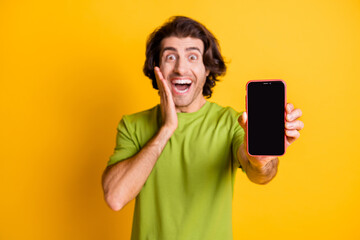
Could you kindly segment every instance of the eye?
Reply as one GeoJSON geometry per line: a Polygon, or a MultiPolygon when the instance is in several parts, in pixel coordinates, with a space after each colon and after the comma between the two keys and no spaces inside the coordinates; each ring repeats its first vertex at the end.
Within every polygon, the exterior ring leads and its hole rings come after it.
{"type": "Polygon", "coordinates": [[[191,54],[189,57],[189,59],[193,61],[198,59],[198,56],[194,54],[191,54]]]}
{"type": "Polygon", "coordinates": [[[166,60],[171,61],[176,60],[176,56],[173,54],[168,55],[166,56],[166,60]]]}

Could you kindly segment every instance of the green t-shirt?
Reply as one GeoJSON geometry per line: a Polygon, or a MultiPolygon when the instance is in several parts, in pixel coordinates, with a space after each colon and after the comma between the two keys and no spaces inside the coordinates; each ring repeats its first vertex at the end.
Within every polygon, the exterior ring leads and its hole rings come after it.
{"type": "MultiPolygon", "coordinates": [[[[178,113],[178,127],[166,145],[142,189],[136,198],[131,240],[202,240],[206,239],[219,240],[227,240],[232,239],[232,203],[235,175],[237,169],[240,165],[236,153],[244,137],[244,132],[237,120],[240,114],[230,107],[225,108],[207,101],[199,111],[191,113],[178,113]]],[[[153,108],[136,114],[123,116],[119,124],[115,152],[110,158],[108,165],[124,160],[136,154],[155,134],[161,125],[161,113],[160,106],[158,105],[153,108]]]]}

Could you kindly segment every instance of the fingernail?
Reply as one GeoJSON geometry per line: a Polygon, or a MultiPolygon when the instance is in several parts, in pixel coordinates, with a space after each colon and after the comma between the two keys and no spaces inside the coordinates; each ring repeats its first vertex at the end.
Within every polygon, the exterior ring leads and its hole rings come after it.
{"type": "Polygon", "coordinates": [[[289,123],[287,123],[286,125],[286,129],[287,127],[288,129],[293,127],[293,124],[289,123]]]}

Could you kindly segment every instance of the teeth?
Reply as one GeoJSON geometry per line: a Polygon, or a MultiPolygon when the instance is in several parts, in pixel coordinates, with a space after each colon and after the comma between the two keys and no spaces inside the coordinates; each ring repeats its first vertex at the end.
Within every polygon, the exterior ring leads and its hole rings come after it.
{"type": "Polygon", "coordinates": [[[191,84],[192,83],[191,80],[185,79],[183,79],[179,80],[181,79],[172,81],[173,84],[191,84]]]}

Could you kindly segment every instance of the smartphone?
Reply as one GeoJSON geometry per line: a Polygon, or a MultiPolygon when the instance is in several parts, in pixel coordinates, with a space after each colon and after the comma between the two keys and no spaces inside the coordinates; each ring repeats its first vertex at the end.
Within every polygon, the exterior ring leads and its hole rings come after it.
{"type": "Polygon", "coordinates": [[[280,156],[285,154],[285,116],[286,94],[286,85],[284,81],[279,79],[272,79],[270,80],[252,80],[247,83],[246,88],[247,92],[246,101],[246,109],[248,117],[247,124],[247,150],[249,155],[256,156],[280,156]]]}

